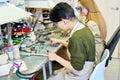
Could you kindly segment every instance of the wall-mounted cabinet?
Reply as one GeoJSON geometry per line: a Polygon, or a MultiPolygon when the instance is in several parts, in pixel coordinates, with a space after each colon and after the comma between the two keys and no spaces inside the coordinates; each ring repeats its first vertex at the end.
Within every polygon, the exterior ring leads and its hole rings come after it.
{"type": "Polygon", "coordinates": [[[64,0],[65,1],[61,0],[25,0],[25,7],[30,8],[51,8],[56,4],[59,2],[66,2],[70,4],[74,4],[72,3],[77,0],[64,0]]]}
{"type": "Polygon", "coordinates": [[[25,7],[30,8],[50,8],[49,3],[49,1],[47,0],[24,0],[25,2],[25,7]]]}

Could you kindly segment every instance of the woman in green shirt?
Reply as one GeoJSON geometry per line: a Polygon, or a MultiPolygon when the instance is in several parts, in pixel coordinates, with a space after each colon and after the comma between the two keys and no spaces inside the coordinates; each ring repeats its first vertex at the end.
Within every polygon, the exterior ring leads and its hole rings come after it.
{"type": "Polygon", "coordinates": [[[51,38],[51,42],[54,44],[56,43],[60,43],[64,45],[64,46],[68,48],[69,60],[69,61],[66,60],[52,52],[49,52],[48,54],[49,60],[56,61],[61,64],[61,65],[65,67],[60,72],[55,75],[54,75],[47,80],[88,80],[89,77],[92,71],[94,66],[95,56],[95,41],[92,33],[88,27],[86,27],[77,20],[72,7],[66,3],[60,2],[62,3],[58,3],[52,10],[50,14],[50,17],[51,21],[55,22],[58,27],[64,31],[71,31],[69,40],[68,42],[61,40],[53,38],[51,38]]]}

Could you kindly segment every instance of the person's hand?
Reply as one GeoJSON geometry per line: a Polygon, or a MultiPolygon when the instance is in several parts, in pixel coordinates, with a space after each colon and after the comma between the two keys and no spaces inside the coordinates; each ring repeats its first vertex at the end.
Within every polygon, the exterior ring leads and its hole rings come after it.
{"type": "Polygon", "coordinates": [[[55,38],[50,38],[51,44],[55,44],[60,42],[60,40],[55,38]]]}
{"type": "Polygon", "coordinates": [[[53,53],[49,52],[48,55],[49,60],[54,61],[55,61],[57,57],[56,53],[53,53]]]}

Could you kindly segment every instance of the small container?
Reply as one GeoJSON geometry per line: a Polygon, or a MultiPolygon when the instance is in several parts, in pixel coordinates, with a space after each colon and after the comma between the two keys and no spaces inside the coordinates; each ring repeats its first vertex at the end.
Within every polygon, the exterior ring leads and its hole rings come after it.
{"type": "Polygon", "coordinates": [[[8,55],[6,54],[1,54],[0,57],[0,65],[6,64],[8,61],[8,55]]]}
{"type": "Polygon", "coordinates": [[[40,47],[39,46],[35,46],[35,53],[39,53],[38,54],[40,53],[40,47]]]}
{"type": "Polygon", "coordinates": [[[0,65],[7,64],[8,62],[8,55],[6,54],[7,50],[7,48],[1,48],[0,51],[0,65]]]}
{"type": "Polygon", "coordinates": [[[26,48],[26,44],[22,44],[20,48],[20,50],[25,50],[26,48]]]}

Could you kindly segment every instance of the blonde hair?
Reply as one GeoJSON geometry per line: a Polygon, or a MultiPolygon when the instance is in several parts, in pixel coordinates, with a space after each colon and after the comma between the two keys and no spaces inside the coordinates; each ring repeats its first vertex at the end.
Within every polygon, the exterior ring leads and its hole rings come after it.
{"type": "Polygon", "coordinates": [[[101,34],[100,34],[102,39],[105,40],[105,39],[107,35],[107,29],[105,21],[103,17],[96,4],[93,0],[79,0],[77,1],[81,3],[80,4],[86,8],[86,10],[87,8],[89,12],[87,18],[88,20],[92,20],[96,22],[98,24],[99,28],[101,34]]]}

